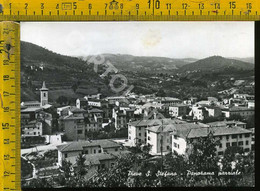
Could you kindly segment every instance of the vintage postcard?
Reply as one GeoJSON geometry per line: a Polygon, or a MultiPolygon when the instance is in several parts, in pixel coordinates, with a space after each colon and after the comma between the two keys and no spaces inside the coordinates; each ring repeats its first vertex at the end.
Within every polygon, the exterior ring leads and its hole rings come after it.
{"type": "Polygon", "coordinates": [[[30,188],[101,187],[199,187],[203,186],[230,187],[255,187],[255,121],[255,29],[254,22],[40,22],[21,22],[21,158],[22,188],[30,188]]]}

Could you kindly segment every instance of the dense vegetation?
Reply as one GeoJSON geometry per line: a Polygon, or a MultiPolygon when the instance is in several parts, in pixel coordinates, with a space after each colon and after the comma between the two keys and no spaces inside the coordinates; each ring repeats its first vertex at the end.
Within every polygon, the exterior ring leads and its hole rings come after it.
{"type": "Polygon", "coordinates": [[[114,165],[110,170],[104,169],[99,170],[97,175],[90,179],[85,179],[88,169],[85,165],[85,156],[79,155],[76,163],[77,168],[73,170],[71,163],[64,161],[62,166],[60,176],[48,178],[41,182],[37,179],[30,181],[22,186],[35,188],[44,187],[53,187],[62,185],[66,187],[164,187],[169,186],[178,187],[209,186],[254,186],[254,152],[246,156],[241,154],[239,147],[231,147],[225,151],[223,159],[220,159],[215,153],[218,141],[213,138],[212,134],[210,134],[205,138],[193,143],[193,149],[190,150],[189,156],[179,155],[175,153],[170,153],[162,157],[153,157],[149,155],[150,146],[149,145],[142,148],[138,146],[130,149],[131,153],[119,157],[114,165]]]}
{"type": "MultiPolygon", "coordinates": [[[[195,96],[201,99],[207,98],[209,96],[219,97],[218,92],[235,86],[235,80],[245,80],[245,83],[236,87],[240,93],[246,92],[253,94],[255,88],[249,85],[254,79],[254,64],[233,59],[229,59],[218,56],[214,56],[200,60],[188,59],[176,59],[156,57],[137,57],[129,55],[119,55],[105,54],[106,60],[110,60],[113,65],[119,70],[120,74],[124,75],[128,81],[128,85],[134,85],[133,92],[143,94],[158,93],[166,96],[170,96],[185,99],[191,96],[195,96]]],[[[30,43],[25,42],[21,42],[21,77],[22,86],[21,97],[22,101],[39,100],[39,93],[37,89],[41,87],[42,81],[46,81],[47,86],[49,89],[49,98],[52,103],[56,101],[61,104],[65,103],[73,103],[76,98],[89,94],[101,93],[106,96],[116,94],[111,89],[109,85],[112,73],[103,79],[99,75],[105,72],[108,66],[98,66],[98,73],[94,72],[93,64],[87,62],[85,58],[76,58],[57,54],[46,49],[30,43]]],[[[121,82],[115,81],[115,86],[119,86],[121,82]]]]}

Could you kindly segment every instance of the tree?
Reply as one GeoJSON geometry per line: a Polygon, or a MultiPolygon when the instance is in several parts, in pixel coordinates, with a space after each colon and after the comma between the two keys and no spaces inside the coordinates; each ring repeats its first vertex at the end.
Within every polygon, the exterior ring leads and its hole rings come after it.
{"type": "Polygon", "coordinates": [[[156,96],[161,97],[165,97],[166,95],[166,94],[165,90],[161,88],[156,94],[156,96]]]}
{"type": "Polygon", "coordinates": [[[78,176],[79,179],[83,177],[87,174],[87,169],[85,168],[87,168],[85,164],[86,158],[80,153],[76,160],[76,169],[75,173],[77,177],[78,176]]]}
{"type": "Polygon", "coordinates": [[[59,96],[56,101],[58,103],[61,105],[66,104],[68,102],[68,98],[64,96],[59,96]]]}
{"type": "Polygon", "coordinates": [[[27,182],[23,185],[23,187],[32,188],[51,188],[53,187],[53,183],[51,179],[49,178],[50,179],[44,178],[35,178],[27,182]]]}

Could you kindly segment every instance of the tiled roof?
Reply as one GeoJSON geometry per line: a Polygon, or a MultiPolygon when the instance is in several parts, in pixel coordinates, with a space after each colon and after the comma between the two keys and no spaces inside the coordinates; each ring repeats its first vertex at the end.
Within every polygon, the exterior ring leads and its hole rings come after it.
{"type": "Polygon", "coordinates": [[[85,160],[85,165],[99,165],[100,163],[100,161],[111,160],[113,160],[117,158],[121,155],[127,154],[131,152],[129,151],[116,151],[118,152],[108,153],[102,153],[92,154],[88,154],[82,155],[85,157],[86,161],[85,160]]]}
{"type": "Polygon", "coordinates": [[[227,135],[236,134],[251,133],[251,131],[240,127],[234,126],[230,127],[226,127],[222,126],[220,127],[211,127],[195,128],[191,129],[187,136],[188,138],[205,137],[210,133],[208,132],[212,132],[214,136],[227,135]]]}
{"type": "Polygon", "coordinates": [[[100,113],[104,111],[96,108],[91,108],[93,109],[89,109],[88,112],[91,113],[100,113]]]}
{"type": "Polygon", "coordinates": [[[99,165],[100,163],[100,161],[108,160],[112,160],[116,158],[114,155],[106,153],[99,153],[95,154],[87,154],[83,156],[86,158],[85,165],[99,165]]]}
{"type": "Polygon", "coordinates": [[[192,129],[197,129],[202,128],[202,125],[200,124],[188,123],[184,123],[186,124],[177,124],[175,125],[176,131],[177,132],[173,132],[176,134],[184,138],[186,138],[189,133],[191,130],[192,129]]]}
{"type": "Polygon", "coordinates": [[[150,126],[154,126],[164,124],[164,125],[173,124],[188,123],[186,122],[178,119],[174,119],[166,118],[164,119],[155,119],[141,120],[130,122],[129,125],[136,126],[136,127],[140,127],[144,126],[145,127],[150,126]]]}
{"type": "Polygon", "coordinates": [[[71,107],[70,111],[73,113],[81,113],[86,111],[86,110],[78,108],[74,106],[72,107],[71,107]]]}
{"type": "Polygon", "coordinates": [[[247,124],[239,121],[233,121],[235,120],[231,121],[219,121],[208,123],[206,124],[208,125],[217,127],[221,126],[225,126],[229,124],[247,124]]]}
{"type": "Polygon", "coordinates": [[[63,145],[57,146],[58,150],[60,150],[62,152],[79,151],[83,150],[84,147],[90,147],[99,146],[103,148],[108,148],[119,147],[122,145],[111,140],[103,139],[101,140],[83,141],[74,142],[63,145]]]}
{"type": "Polygon", "coordinates": [[[43,109],[39,107],[28,107],[30,108],[26,108],[20,111],[23,113],[24,112],[35,112],[40,111],[43,109]]]}
{"type": "Polygon", "coordinates": [[[176,131],[176,127],[175,129],[174,125],[170,124],[168,125],[159,125],[145,128],[148,130],[156,133],[159,132],[171,132],[176,131]]]}
{"type": "Polygon", "coordinates": [[[66,116],[62,119],[65,120],[71,120],[84,119],[84,116],[83,115],[79,116],[69,115],[70,116],[66,116]]]}

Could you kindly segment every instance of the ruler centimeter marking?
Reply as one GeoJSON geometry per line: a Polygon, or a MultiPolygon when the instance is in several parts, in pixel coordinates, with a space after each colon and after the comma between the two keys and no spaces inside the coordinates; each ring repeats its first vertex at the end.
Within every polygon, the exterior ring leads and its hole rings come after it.
{"type": "Polygon", "coordinates": [[[260,0],[144,0],[72,0],[0,0],[0,21],[9,21],[0,23],[0,190],[20,190],[20,165],[20,69],[20,31],[19,24],[11,21],[87,21],[91,20],[96,21],[135,20],[139,21],[146,20],[150,21],[189,20],[228,20],[255,21],[260,20],[259,12],[260,10],[260,0]]]}
{"type": "Polygon", "coordinates": [[[94,20],[98,21],[107,20],[189,20],[260,20],[258,13],[260,10],[260,0],[65,0],[0,0],[0,20],[28,21],[55,20],[59,21],[64,20],[70,21],[75,20],[94,20]]]}
{"type": "Polygon", "coordinates": [[[19,24],[14,22],[8,21],[0,22],[0,190],[20,190],[20,148],[20,33],[19,24]]]}

